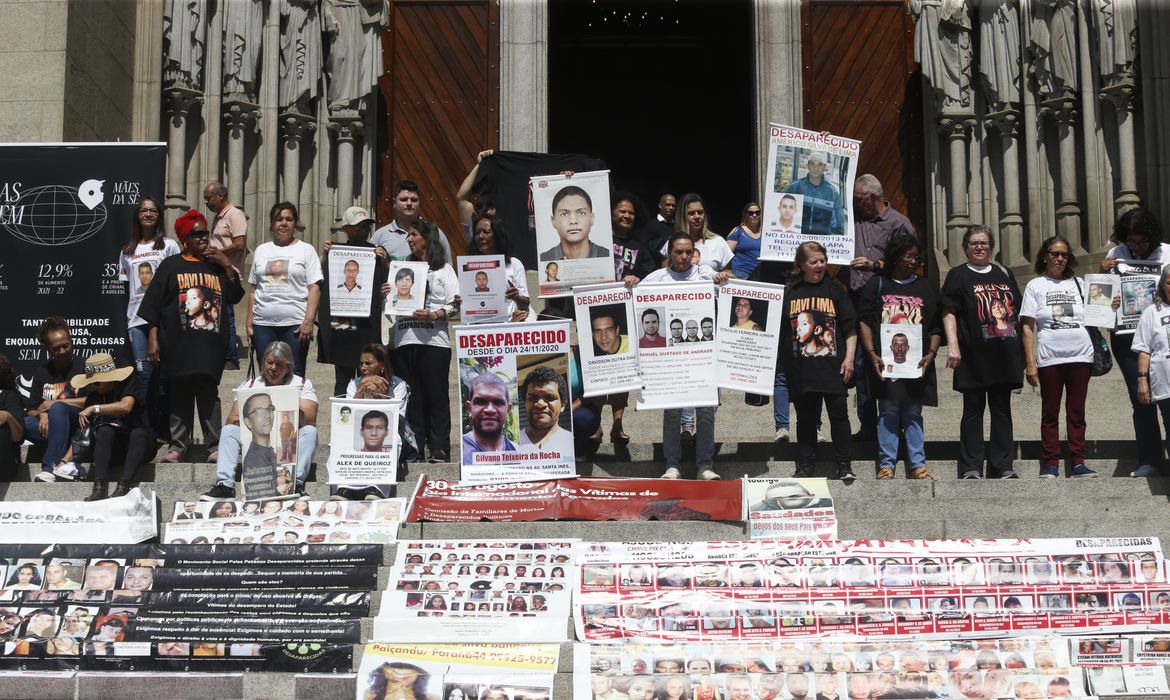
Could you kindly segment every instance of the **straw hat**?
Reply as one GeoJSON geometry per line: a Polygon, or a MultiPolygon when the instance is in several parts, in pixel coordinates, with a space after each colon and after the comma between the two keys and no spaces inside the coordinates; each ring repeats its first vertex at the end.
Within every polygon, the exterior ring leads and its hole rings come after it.
{"type": "Polygon", "coordinates": [[[97,382],[112,381],[120,382],[126,379],[133,371],[133,367],[129,366],[121,368],[117,367],[113,357],[107,353],[97,353],[86,359],[85,366],[85,374],[76,375],[70,380],[73,388],[80,389],[97,382]]]}

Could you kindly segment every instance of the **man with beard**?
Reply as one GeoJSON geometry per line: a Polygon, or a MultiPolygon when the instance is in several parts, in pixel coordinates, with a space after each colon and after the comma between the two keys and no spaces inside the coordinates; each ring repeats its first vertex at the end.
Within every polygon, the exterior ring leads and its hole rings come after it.
{"type": "Polygon", "coordinates": [[[462,463],[467,466],[473,463],[473,455],[478,452],[516,452],[517,446],[505,435],[505,428],[511,408],[511,403],[507,383],[496,374],[489,372],[476,376],[471,382],[469,399],[465,405],[471,426],[471,430],[462,436],[462,463]]]}

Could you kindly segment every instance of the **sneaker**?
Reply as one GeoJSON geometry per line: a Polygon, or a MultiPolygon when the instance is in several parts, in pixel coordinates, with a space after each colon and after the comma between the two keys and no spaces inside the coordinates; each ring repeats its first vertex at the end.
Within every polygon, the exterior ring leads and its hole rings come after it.
{"type": "Polygon", "coordinates": [[[711,481],[720,479],[720,477],[717,473],[710,469],[703,469],[698,475],[700,480],[711,481]]]}
{"type": "Polygon", "coordinates": [[[182,461],[184,457],[184,453],[179,450],[171,449],[166,454],[161,461],[167,463],[177,463],[182,461]]]}
{"type": "Polygon", "coordinates": [[[1060,470],[1058,465],[1050,464],[1042,467],[1040,471],[1040,478],[1045,479],[1055,479],[1060,477],[1060,470]]]}
{"type": "Polygon", "coordinates": [[[294,494],[298,496],[306,496],[305,487],[305,483],[299,480],[295,482],[294,494]]]}
{"type": "Polygon", "coordinates": [[[852,482],[857,478],[850,465],[849,464],[845,464],[838,467],[837,474],[838,479],[844,482],[852,482]]]}
{"type": "Polygon", "coordinates": [[[962,472],[960,478],[964,480],[979,480],[983,478],[983,477],[980,471],[975,469],[971,469],[962,472]]]}
{"type": "Polygon", "coordinates": [[[660,478],[665,479],[677,480],[681,478],[681,474],[678,468],[674,467],[670,467],[662,474],[660,478]]]}
{"type": "Polygon", "coordinates": [[[1161,471],[1151,465],[1141,465],[1131,473],[1131,476],[1137,478],[1142,478],[1157,477],[1161,476],[1161,471]]]}
{"type": "Polygon", "coordinates": [[[892,467],[884,466],[877,471],[877,480],[893,480],[895,477],[895,471],[892,467]]]}
{"type": "Polygon", "coordinates": [[[338,487],[334,493],[330,495],[328,500],[334,501],[361,500],[356,497],[356,493],[354,490],[344,487],[338,487]]]}
{"type": "Polygon", "coordinates": [[[830,442],[829,438],[822,433],[820,429],[817,430],[817,443],[826,443],[830,442]]]}
{"type": "Polygon", "coordinates": [[[782,428],[777,428],[775,435],[775,441],[782,442],[786,442],[790,440],[790,432],[788,428],[782,428]]]}
{"type": "Polygon", "coordinates": [[[55,482],[56,478],[53,471],[44,470],[39,473],[35,476],[33,478],[34,481],[46,482],[55,482]]]}
{"type": "Polygon", "coordinates": [[[1088,467],[1082,463],[1074,466],[1070,474],[1070,478],[1094,478],[1099,476],[1098,472],[1088,467]]]}
{"type": "Polygon", "coordinates": [[[428,459],[428,463],[445,463],[451,461],[448,452],[444,450],[432,450],[428,459]]]}
{"type": "Polygon", "coordinates": [[[234,487],[218,483],[212,487],[207,492],[200,496],[200,500],[205,501],[213,501],[234,499],[236,495],[236,491],[234,487]]]}
{"type": "Polygon", "coordinates": [[[803,466],[797,466],[793,475],[797,478],[810,478],[814,476],[815,467],[811,465],[807,465],[803,466]]]}
{"type": "Polygon", "coordinates": [[[52,474],[58,479],[68,481],[72,481],[85,478],[85,471],[72,462],[66,462],[56,466],[53,470],[52,474]]]}
{"type": "Polygon", "coordinates": [[[929,470],[926,466],[918,466],[910,469],[909,478],[913,480],[934,480],[929,470]]]}
{"type": "Polygon", "coordinates": [[[375,501],[380,500],[384,497],[379,489],[371,486],[357,492],[358,500],[375,501]]]}
{"type": "Polygon", "coordinates": [[[1002,480],[1013,479],[1019,479],[1018,474],[1010,467],[998,471],[998,478],[1002,480]]]}

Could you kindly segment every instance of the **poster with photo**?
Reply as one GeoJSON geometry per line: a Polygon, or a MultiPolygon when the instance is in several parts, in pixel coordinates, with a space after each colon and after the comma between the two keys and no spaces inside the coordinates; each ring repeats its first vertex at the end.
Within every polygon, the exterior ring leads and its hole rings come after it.
{"type": "Polygon", "coordinates": [[[570,354],[570,321],[564,321],[456,326],[454,330],[460,394],[461,481],[466,484],[501,483],[571,477],[577,473],[571,419],[572,398],[568,386],[570,354]]]}
{"type": "Polygon", "coordinates": [[[329,287],[326,291],[329,295],[329,308],[331,317],[346,318],[365,318],[370,315],[375,271],[378,264],[377,256],[373,248],[335,245],[330,248],[327,258],[329,287]]]}
{"type": "Polygon", "coordinates": [[[920,324],[901,323],[895,324],[881,323],[878,341],[883,364],[882,377],[888,379],[917,379],[921,377],[922,371],[919,365],[922,358],[923,328],[920,324]]]}
{"type": "Polygon", "coordinates": [[[557,644],[386,644],[372,643],[365,646],[356,684],[356,700],[411,698],[415,700],[552,700],[553,686],[560,650],[557,644]]]}
{"type": "Polygon", "coordinates": [[[1170,689],[1164,669],[1159,666],[1137,665],[1126,665],[1122,666],[1108,666],[1087,668],[1086,673],[1089,689],[1092,694],[1099,697],[1132,696],[1147,697],[1170,694],[1170,689]]]}
{"type": "Polygon", "coordinates": [[[612,227],[611,223],[609,171],[576,172],[570,177],[559,175],[531,178],[531,192],[536,230],[537,267],[539,296],[543,298],[569,296],[574,286],[612,282],[614,268],[612,227]]]}
{"type": "Polygon", "coordinates": [[[1094,636],[1090,637],[1074,637],[1070,639],[1071,663],[1076,666],[1084,667],[1122,664],[1132,662],[1131,650],[1131,642],[1129,638],[1113,636],[1094,636]]]}
{"type": "Polygon", "coordinates": [[[154,538],[157,534],[156,500],[153,494],[147,497],[137,486],[124,496],[92,502],[60,501],[0,501],[0,542],[36,544],[49,544],[59,542],[92,543],[135,543],[154,538]]]}
{"type": "Polygon", "coordinates": [[[366,400],[334,397],[330,399],[331,421],[330,453],[327,464],[329,484],[396,484],[398,458],[400,447],[398,424],[400,418],[401,402],[386,400],[366,400]]]}
{"type": "Polygon", "coordinates": [[[236,390],[236,401],[239,408],[242,452],[241,481],[244,496],[248,499],[285,498],[294,495],[299,417],[300,385],[286,385],[282,386],[259,386],[236,390]]]}
{"type": "Polygon", "coordinates": [[[840,136],[771,123],[768,129],[767,166],[761,228],[761,259],[791,261],[799,244],[808,241],[820,242],[827,250],[827,262],[831,264],[847,264],[854,258],[853,191],[861,142],[840,136]]]}
{"type": "Polygon", "coordinates": [[[716,363],[719,387],[767,396],[773,394],[779,334],[783,317],[784,286],[732,279],[720,287],[718,306],[716,341],[716,363]]]}
{"type": "Polygon", "coordinates": [[[1115,333],[1121,335],[1132,335],[1137,326],[1143,310],[1154,302],[1157,283],[1163,267],[1162,262],[1119,260],[1114,268],[1117,274],[1113,276],[1119,286],[1120,306],[1116,313],[1115,333]]]}
{"type": "Polygon", "coordinates": [[[837,523],[834,507],[827,480],[822,478],[748,478],[744,480],[744,501],[750,537],[754,539],[770,539],[774,538],[797,539],[813,538],[831,540],[837,538],[837,523]]]}
{"type": "Polygon", "coordinates": [[[504,322],[511,320],[508,313],[506,295],[508,284],[506,262],[503,255],[463,255],[458,258],[457,270],[462,300],[460,312],[462,322],[470,324],[504,322]]]}
{"type": "Polygon", "coordinates": [[[415,311],[425,308],[427,289],[427,279],[429,268],[427,262],[405,261],[391,261],[389,277],[390,290],[384,301],[385,315],[389,318],[401,316],[411,316],[415,311]]]}
{"type": "Polygon", "coordinates": [[[1115,296],[1119,298],[1120,288],[1118,276],[1111,274],[1085,274],[1082,289],[1084,296],[1084,325],[1111,329],[1115,327],[1117,320],[1117,314],[1112,307],[1115,296]]]}
{"type": "Polygon", "coordinates": [[[718,387],[716,363],[716,343],[713,335],[716,313],[714,285],[710,281],[640,284],[633,289],[633,314],[640,319],[656,316],[660,319],[657,336],[652,343],[645,343],[646,328],[639,340],[638,360],[643,386],[636,405],[639,410],[711,406],[718,405],[718,387]],[[704,323],[712,326],[712,333],[709,339],[700,331],[704,323]],[[662,329],[669,332],[663,338],[662,329]]]}
{"type": "Polygon", "coordinates": [[[353,502],[331,501],[312,501],[306,498],[293,500],[241,501],[176,501],[173,517],[166,526],[163,541],[169,544],[219,545],[280,544],[312,544],[389,543],[395,541],[405,508],[405,498],[353,502]]]}
{"type": "MultiPolygon", "coordinates": [[[[621,283],[610,283],[599,285],[574,286],[573,291],[575,315],[579,336],[579,348],[584,398],[641,389],[638,361],[638,337],[644,335],[645,320],[640,324],[635,322],[631,290],[621,283]],[[590,340],[585,340],[584,329],[589,329],[590,340]]],[[[658,321],[648,314],[649,323],[653,329],[658,329],[658,321]]]]}
{"type": "Polygon", "coordinates": [[[1140,634],[1131,636],[1133,660],[1139,663],[1152,663],[1162,665],[1170,665],[1170,634],[1140,634]]]}

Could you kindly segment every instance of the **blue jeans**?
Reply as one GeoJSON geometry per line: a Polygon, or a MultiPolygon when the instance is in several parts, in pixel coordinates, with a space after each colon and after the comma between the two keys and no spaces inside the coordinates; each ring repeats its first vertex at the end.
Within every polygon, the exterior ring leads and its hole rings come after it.
{"type": "MultiPolygon", "coordinates": [[[[241,459],[241,434],[239,425],[225,424],[220,432],[216,476],[216,482],[234,488],[236,471],[241,459]]],[[[306,480],[318,442],[317,430],[315,426],[302,426],[298,432],[297,449],[296,482],[302,483],[306,480]]]]}
{"type": "Polygon", "coordinates": [[[785,374],[778,370],[775,375],[773,397],[775,430],[790,428],[790,397],[785,374]]]}
{"type": "Polygon", "coordinates": [[[262,364],[268,345],[279,340],[288,343],[294,353],[294,371],[297,376],[304,377],[309,344],[302,345],[298,337],[297,332],[299,325],[285,326],[269,326],[253,325],[253,345],[255,349],[257,362],[262,364]]]}
{"type": "Polygon", "coordinates": [[[51,471],[62,459],[69,447],[71,438],[78,427],[78,415],[81,410],[62,402],[58,402],[51,405],[48,411],[48,435],[41,435],[39,428],[39,417],[25,417],[25,438],[31,443],[45,447],[42,465],[44,471],[51,471]]]}
{"type": "Polygon", "coordinates": [[[234,305],[223,303],[223,310],[222,321],[227,324],[228,334],[228,345],[225,358],[225,362],[239,362],[238,341],[234,309],[234,305]]]}
{"type": "Polygon", "coordinates": [[[877,424],[877,436],[879,448],[879,467],[896,468],[900,429],[904,430],[907,449],[908,466],[912,468],[925,466],[924,435],[921,403],[878,399],[877,404],[878,415],[877,424]]]}
{"type": "Polygon", "coordinates": [[[1141,404],[1137,397],[1137,353],[1131,349],[1133,335],[1123,335],[1113,334],[1110,343],[1113,355],[1125,381],[1132,407],[1132,419],[1137,447],[1139,466],[1149,465],[1161,471],[1164,467],[1164,448],[1158,423],[1158,408],[1153,404],[1141,404]]]}
{"type": "MultiPolygon", "coordinates": [[[[691,408],[694,412],[696,417],[696,458],[697,470],[707,469],[713,467],[714,449],[714,425],[717,406],[691,408]]],[[[681,460],[681,438],[679,429],[680,417],[685,409],[664,409],[663,418],[663,452],[668,468],[678,468],[681,460]]]]}
{"type": "Polygon", "coordinates": [[[147,420],[153,434],[157,437],[165,439],[169,437],[169,406],[161,372],[148,358],[148,325],[129,327],[128,331],[134,362],[136,379],[138,380],[138,401],[142,402],[146,409],[147,420]]]}
{"type": "Polygon", "coordinates": [[[587,455],[597,451],[591,437],[601,425],[601,407],[582,402],[580,407],[572,411],[573,434],[576,454],[587,455]]]}

